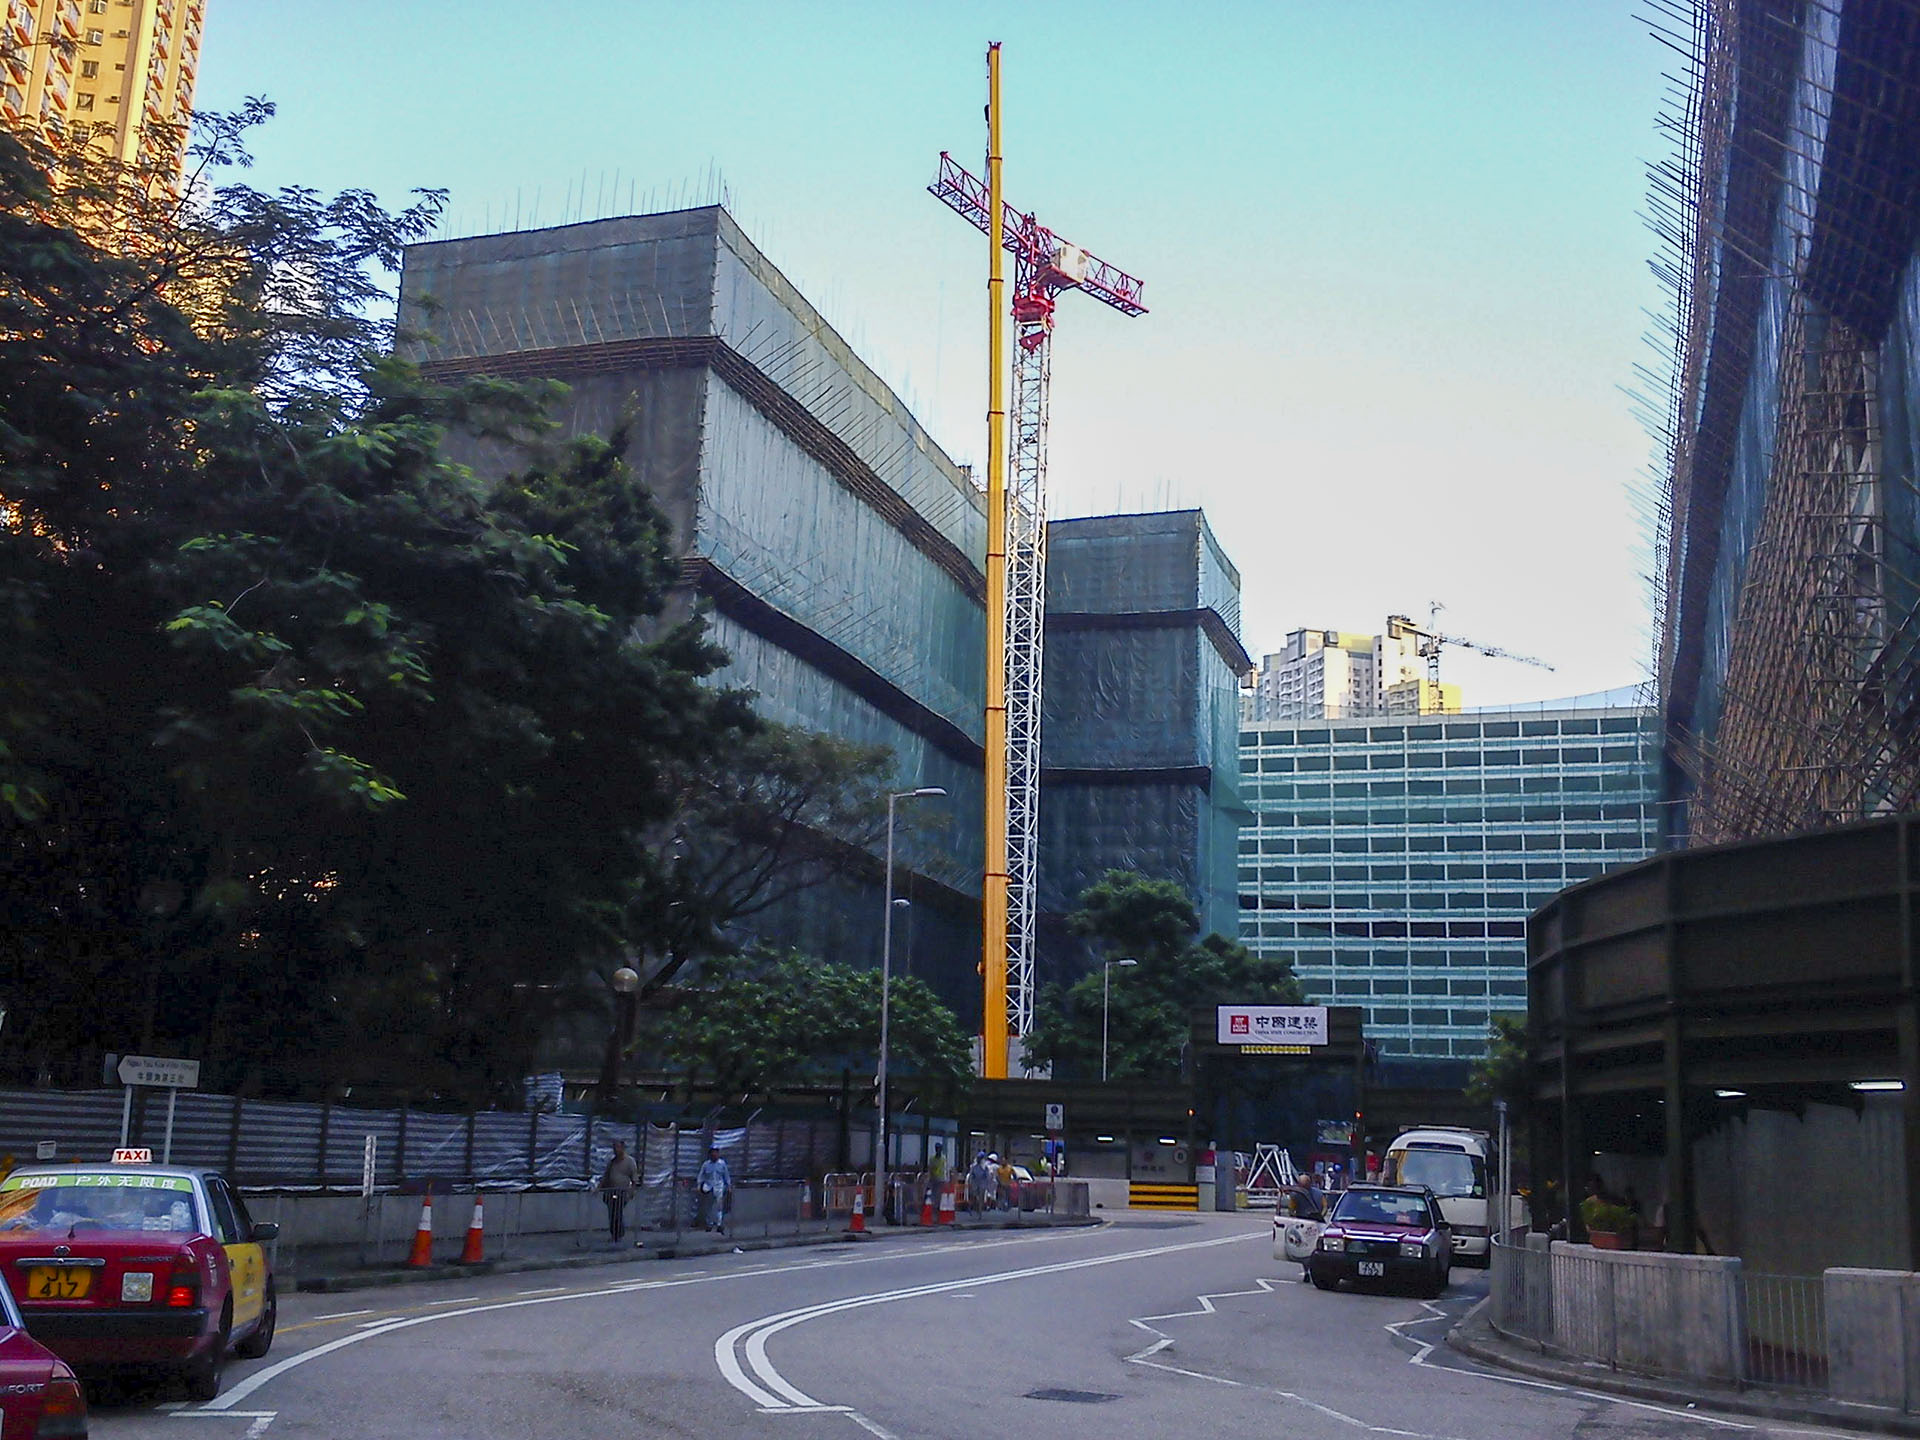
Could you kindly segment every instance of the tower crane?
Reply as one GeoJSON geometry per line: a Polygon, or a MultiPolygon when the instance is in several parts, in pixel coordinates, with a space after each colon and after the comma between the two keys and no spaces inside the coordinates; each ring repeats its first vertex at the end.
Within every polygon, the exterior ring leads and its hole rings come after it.
{"type": "Polygon", "coordinates": [[[977,179],[943,151],[930,192],[990,238],[987,614],[982,1071],[985,1078],[1007,1078],[1009,1035],[1025,1037],[1032,1028],[1046,546],[1045,490],[1052,336],[1057,297],[1076,289],[1130,317],[1145,313],[1141,282],[1062,239],[1028,213],[1016,212],[1002,197],[1000,45],[989,45],[986,180],[977,179]],[[1014,326],[1012,434],[1007,426],[1005,321],[1010,314],[1014,326]],[[1004,296],[1006,254],[1015,260],[1011,306],[1004,296]]]}
{"type": "Polygon", "coordinates": [[[1428,682],[1437,685],[1440,679],[1440,657],[1444,647],[1449,646],[1471,650],[1491,658],[1510,660],[1552,672],[1556,668],[1544,660],[1493,646],[1482,644],[1464,637],[1442,633],[1437,627],[1437,615],[1444,607],[1435,602],[1430,605],[1430,615],[1427,627],[1419,626],[1407,616],[1393,615],[1388,617],[1388,636],[1395,639],[1410,636],[1416,639],[1416,654],[1426,662],[1428,682]]]}

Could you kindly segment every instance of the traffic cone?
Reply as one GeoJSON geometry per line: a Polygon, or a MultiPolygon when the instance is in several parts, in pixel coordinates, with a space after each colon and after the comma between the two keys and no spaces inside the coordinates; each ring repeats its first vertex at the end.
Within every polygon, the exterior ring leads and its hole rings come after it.
{"type": "Polygon", "coordinates": [[[855,1191],[849,1233],[858,1234],[865,1233],[864,1186],[858,1186],[855,1191]]]}
{"type": "Polygon", "coordinates": [[[932,1190],[930,1187],[923,1196],[923,1204],[921,1208],[919,1224],[924,1227],[930,1227],[935,1223],[934,1216],[934,1202],[932,1190]]]}
{"type": "Polygon", "coordinates": [[[462,1264],[471,1265],[481,1263],[484,1257],[483,1252],[484,1221],[482,1196],[476,1190],[473,1213],[460,1260],[462,1264]]]}
{"type": "Polygon", "coordinates": [[[940,1225],[952,1225],[955,1221],[955,1194],[953,1184],[949,1182],[941,1187],[939,1218],[940,1225]]]}
{"type": "Polygon", "coordinates": [[[420,1218],[417,1226],[411,1253],[407,1263],[409,1268],[428,1268],[431,1264],[433,1229],[431,1194],[423,1192],[423,1203],[420,1218]]]}

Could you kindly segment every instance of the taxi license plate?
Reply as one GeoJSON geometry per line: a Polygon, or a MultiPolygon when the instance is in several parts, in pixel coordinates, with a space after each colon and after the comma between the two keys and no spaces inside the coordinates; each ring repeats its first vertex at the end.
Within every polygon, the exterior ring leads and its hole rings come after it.
{"type": "Polygon", "coordinates": [[[1358,1274],[1363,1277],[1384,1277],[1385,1269],[1383,1261],[1358,1261],[1358,1274]]]}
{"type": "Polygon", "coordinates": [[[91,1268],[61,1267],[32,1267],[27,1272],[27,1300],[71,1300],[85,1298],[90,1290],[93,1276],[91,1268]]]}

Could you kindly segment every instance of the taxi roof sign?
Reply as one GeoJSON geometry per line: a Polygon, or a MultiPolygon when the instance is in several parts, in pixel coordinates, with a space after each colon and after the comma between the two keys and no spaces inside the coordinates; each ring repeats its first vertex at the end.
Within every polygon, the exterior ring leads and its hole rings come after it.
{"type": "Polygon", "coordinates": [[[152,1149],[145,1147],[124,1147],[113,1150],[111,1164],[151,1164],[153,1160],[152,1149]]]}

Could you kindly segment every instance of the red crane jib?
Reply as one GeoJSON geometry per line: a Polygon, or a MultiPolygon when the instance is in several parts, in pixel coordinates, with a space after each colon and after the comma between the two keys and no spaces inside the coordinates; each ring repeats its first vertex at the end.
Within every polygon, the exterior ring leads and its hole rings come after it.
{"type": "MultiPolygon", "coordinates": [[[[1003,248],[1032,267],[1042,287],[1051,290],[1077,288],[1128,316],[1143,315],[1148,308],[1142,302],[1143,282],[1088,254],[1086,276],[1077,280],[1053,268],[1051,261],[1065,243],[1031,216],[1023,214],[1003,202],[1003,248]]],[[[942,151],[938,172],[928,191],[984,233],[991,233],[987,185],[954,161],[949,153],[942,151]]],[[[1015,300],[1015,320],[1023,320],[1019,307],[1040,297],[1031,292],[1015,300]]],[[[1022,323],[1044,323],[1048,315],[1022,323]]]]}

